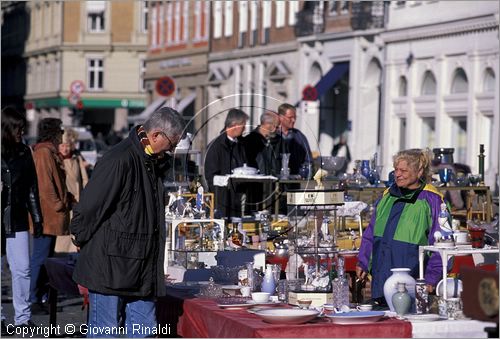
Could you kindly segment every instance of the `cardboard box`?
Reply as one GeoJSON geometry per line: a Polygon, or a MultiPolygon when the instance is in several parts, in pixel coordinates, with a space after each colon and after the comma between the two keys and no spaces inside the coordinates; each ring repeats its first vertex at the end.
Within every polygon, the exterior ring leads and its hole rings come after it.
{"type": "Polygon", "coordinates": [[[297,300],[307,299],[308,300],[312,300],[311,306],[321,306],[326,303],[333,303],[333,297],[332,292],[289,292],[288,303],[292,305],[298,305],[297,300]]]}

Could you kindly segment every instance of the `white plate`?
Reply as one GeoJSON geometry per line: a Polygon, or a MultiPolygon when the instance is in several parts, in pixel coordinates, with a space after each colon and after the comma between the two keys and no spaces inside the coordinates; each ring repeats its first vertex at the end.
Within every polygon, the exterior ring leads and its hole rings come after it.
{"type": "Polygon", "coordinates": [[[278,324],[300,324],[305,323],[317,317],[319,314],[318,310],[308,309],[279,308],[272,308],[255,311],[254,313],[265,321],[269,323],[278,324]]]}
{"type": "Polygon", "coordinates": [[[436,321],[442,319],[438,314],[409,314],[404,317],[404,318],[412,322],[425,322],[436,321]]]}
{"type": "Polygon", "coordinates": [[[377,321],[385,315],[385,311],[362,311],[358,312],[354,312],[331,314],[325,314],[333,323],[340,324],[357,324],[372,323],[377,321]]]}
{"type": "Polygon", "coordinates": [[[251,300],[247,301],[248,304],[255,305],[262,305],[277,304],[276,302],[271,301],[261,302],[257,302],[253,300],[251,300]]]}

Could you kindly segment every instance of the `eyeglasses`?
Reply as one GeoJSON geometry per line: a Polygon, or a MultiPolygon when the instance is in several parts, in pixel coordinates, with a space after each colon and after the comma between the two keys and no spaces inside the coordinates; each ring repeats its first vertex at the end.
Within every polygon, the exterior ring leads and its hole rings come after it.
{"type": "Polygon", "coordinates": [[[170,145],[169,149],[165,150],[168,152],[173,152],[177,146],[177,143],[173,143],[171,139],[169,138],[165,132],[161,131],[159,132],[168,140],[170,145]]]}

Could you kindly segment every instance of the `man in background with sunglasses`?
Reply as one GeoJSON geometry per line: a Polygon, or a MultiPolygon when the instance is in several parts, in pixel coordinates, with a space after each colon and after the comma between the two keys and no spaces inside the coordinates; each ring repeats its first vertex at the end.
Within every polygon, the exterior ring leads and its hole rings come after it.
{"type": "Polygon", "coordinates": [[[150,118],[141,126],[134,127],[130,132],[128,137],[109,150],[97,163],[90,179],[82,193],[80,201],[75,207],[71,227],[75,245],[80,247],[80,255],[76,265],[73,277],[76,282],[89,290],[89,319],[87,337],[99,337],[107,330],[112,329],[128,337],[140,337],[153,333],[157,325],[155,310],[155,298],[165,294],[164,272],[163,265],[166,235],[165,220],[165,205],[162,179],[165,163],[165,152],[173,151],[183,135],[184,123],[182,116],[176,111],[168,107],[163,107],[152,114],[150,118]]]}

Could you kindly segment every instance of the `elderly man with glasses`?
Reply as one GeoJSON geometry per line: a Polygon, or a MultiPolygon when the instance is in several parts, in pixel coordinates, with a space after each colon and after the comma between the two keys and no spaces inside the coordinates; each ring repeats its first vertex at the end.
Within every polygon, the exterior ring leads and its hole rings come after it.
{"type": "Polygon", "coordinates": [[[127,337],[140,337],[153,333],[157,325],[155,311],[155,298],[165,294],[163,262],[164,258],[166,231],[164,214],[165,206],[162,178],[166,152],[174,150],[184,132],[184,121],[181,115],[171,108],[163,107],[155,112],[142,126],[135,127],[130,131],[129,136],[111,149],[99,160],[89,181],[81,195],[80,202],[75,206],[71,227],[75,245],[80,247],[80,255],[76,265],[73,277],[76,282],[89,289],[89,326],[88,337],[99,337],[109,329],[115,329],[114,333],[123,334],[127,337]]]}

